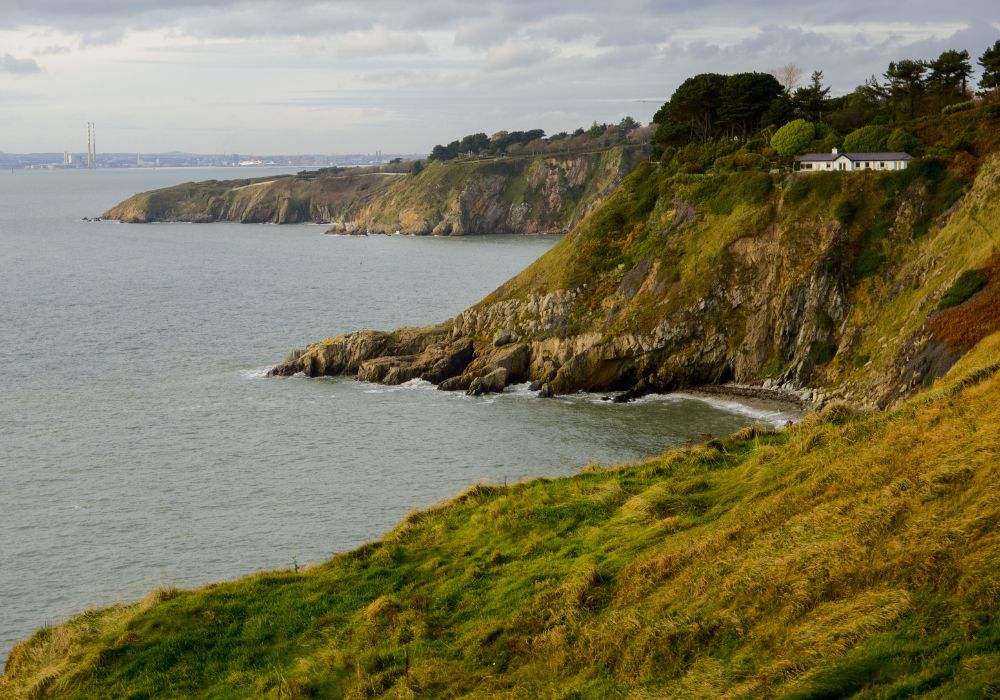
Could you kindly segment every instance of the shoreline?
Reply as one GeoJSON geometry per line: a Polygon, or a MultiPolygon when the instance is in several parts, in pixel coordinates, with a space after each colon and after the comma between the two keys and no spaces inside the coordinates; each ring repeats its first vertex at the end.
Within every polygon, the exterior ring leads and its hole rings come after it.
{"type": "Polygon", "coordinates": [[[769,412],[795,415],[794,422],[799,421],[820,405],[806,400],[798,393],[777,389],[771,389],[759,386],[735,384],[725,384],[723,385],[705,385],[675,392],[679,395],[686,395],[696,398],[726,401],[742,405],[756,412],[769,412]]]}

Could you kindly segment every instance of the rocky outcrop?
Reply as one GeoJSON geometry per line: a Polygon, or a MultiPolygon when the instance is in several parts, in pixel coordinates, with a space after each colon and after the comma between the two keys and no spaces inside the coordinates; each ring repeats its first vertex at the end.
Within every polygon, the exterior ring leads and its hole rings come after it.
{"type": "MultiPolygon", "coordinates": [[[[292,352],[285,361],[268,372],[272,376],[289,376],[300,373],[310,377],[357,374],[364,363],[381,358],[400,358],[400,364],[408,357],[411,364],[419,358],[429,359],[424,352],[449,338],[449,329],[441,327],[403,328],[392,333],[364,330],[329,339],[292,352]]],[[[389,375],[387,370],[382,379],[389,375]]]]}
{"type": "Polygon", "coordinates": [[[1000,264],[989,268],[990,286],[955,310],[937,311],[937,301],[962,270],[991,257],[997,232],[992,222],[1000,220],[1000,198],[996,198],[1000,161],[991,159],[961,203],[940,202],[934,183],[916,179],[887,200],[892,183],[878,178],[776,182],[753,186],[766,195],[721,215],[698,199],[699,191],[747,187],[745,176],[720,176],[717,182],[663,180],[650,167],[633,175],[602,209],[523,273],[443,326],[388,336],[365,331],[313,346],[273,370],[275,374],[355,373],[364,380],[393,383],[419,377],[446,389],[478,394],[498,391],[510,384],[528,381],[543,395],[621,390],[627,399],[649,392],[730,382],[820,403],[834,397],[883,405],[908,394],[942,373],[983,335],[999,326],[1000,264]],[[866,221],[838,215],[837,200],[869,213],[866,221]],[[914,235],[922,220],[936,222],[930,233],[914,235]],[[817,195],[796,191],[818,182],[817,195]],[[932,211],[935,202],[948,208],[946,215],[932,211]],[[649,198],[640,211],[634,203],[649,198]]]}

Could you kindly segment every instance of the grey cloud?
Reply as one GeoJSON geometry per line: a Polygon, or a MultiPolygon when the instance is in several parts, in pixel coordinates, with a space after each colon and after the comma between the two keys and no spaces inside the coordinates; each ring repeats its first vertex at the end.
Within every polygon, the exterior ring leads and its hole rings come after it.
{"type": "Polygon", "coordinates": [[[166,28],[197,36],[264,37],[335,35],[380,26],[397,31],[447,31],[455,34],[457,44],[474,48],[495,46],[516,35],[564,40],[592,35],[601,47],[660,42],[673,28],[715,26],[754,26],[780,16],[782,24],[808,26],[835,23],[910,21],[919,23],[957,21],[981,22],[1000,20],[996,0],[960,0],[947,4],[913,3],[901,14],[898,0],[843,0],[833,3],[802,2],[798,0],[770,0],[766,7],[737,0],[620,0],[616,1],[578,0],[572,4],[559,0],[507,0],[503,2],[473,3],[451,0],[416,2],[409,0],[371,0],[357,3],[322,0],[96,0],[87,4],[74,0],[6,0],[0,27],[36,25],[97,37],[118,30],[166,28]]]}
{"type": "Polygon", "coordinates": [[[82,34],[80,44],[82,48],[106,46],[119,43],[125,36],[125,29],[112,27],[107,29],[88,31],[82,34]]]}
{"type": "Polygon", "coordinates": [[[62,55],[71,53],[73,51],[70,47],[62,45],[51,45],[36,50],[32,53],[37,56],[56,55],[62,55]]]}
{"type": "Polygon", "coordinates": [[[39,65],[33,58],[20,59],[8,54],[0,55],[0,73],[5,73],[20,76],[35,74],[42,71],[39,65]]]}
{"type": "Polygon", "coordinates": [[[489,50],[483,67],[488,71],[506,71],[529,67],[533,70],[537,70],[540,65],[550,60],[553,56],[553,52],[549,49],[531,45],[527,46],[508,44],[489,50]]]}

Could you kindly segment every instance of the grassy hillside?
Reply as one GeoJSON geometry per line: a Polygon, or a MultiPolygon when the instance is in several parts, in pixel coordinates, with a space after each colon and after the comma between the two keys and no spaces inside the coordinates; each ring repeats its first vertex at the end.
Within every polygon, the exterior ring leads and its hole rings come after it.
{"type": "Polygon", "coordinates": [[[308,173],[304,176],[283,176],[242,180],[192,182],[137,194],[105,212],[103,217],[131,223],[142,223],[158,221],[187,221],[201,223],[217,221],[231,221],[245,223],[294,223],[332,220],[345,214],[386,189],[401,174],[372,172],[369,168],[345,172],[334,169],[320,174],[308,173]]]}
{"type": "Polygon", "coordinates": [[[431,162],[417,177],[402,179],[380,197],[374,199],[357,214],[357,220],[371,230],[446,234],[506,232],[560,232],[571,228],[613,191],[623,177],[640,163],[646,154],[645,148],[620,146],[594,153],[540,157],[515,157],[478,161],[431,162]]]}
{"type": "Polygon", "coordinates": [[[160,590],[138,603],[91,611],[55,628],[41,630],[12,652],[0,689],[2,697],[458,697],[893,697],[983,697],[1000,692],[1000,496],[1000,333],[984,340],[928,392],[889,412],[860,415],[836,405],[781,433],[751,429],[635,465],[582,472],[575,477],[502,486],[479,485],[432,510],[414,513],[380,541],[308,570],[273,572],[190,591],[160,590]]]}
{"type": "MultiPolygon", "coordinates": [[[[947,315],[938,304],[963,275],[978,275],[994,295],[999,287],[1000,160],[997,156],[998,119],[979,113],[962,113],[936,129],[954,128],[963,147],[946,157],[926,157],[898,173],[830,173],[787,175],[723,170],[691,176],[654,163],[643,163],[602,206],[542,258],[463,315],[460,326],[484,341],[505,327],[545,353],[547,339],[591,338],[592,349],[622,338],[642,338],[640,350],[617,349],[602,356],[609,388],[624,388],[641,380],[661,389],[733,378],[755,384],[769,378],[838,393],[858,401],[889,401],[939,374],[981,337],[1000,326],[998,314],[986,303],[947,315]],[[559,313],[540,320],[535,301],[541,296],[570,294],[559,313]],[[899,381],[902,367],[911,370],[899,381]]],[[[565,369],[555,382],[569,390],[590,386],[565,369]]],[[[593,372],[595,362],[586,361],[586,372],[593,372]]]]}

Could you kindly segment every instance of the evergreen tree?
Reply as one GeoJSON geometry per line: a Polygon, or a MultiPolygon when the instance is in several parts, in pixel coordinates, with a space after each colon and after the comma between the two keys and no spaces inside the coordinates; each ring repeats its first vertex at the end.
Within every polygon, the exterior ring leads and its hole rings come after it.
{"type": "Polygon", "coordinates": [[[955,92],[965,98],[967,90],[967,83],[972,74],[972,69],[969,52],[965,50],[959,51],[953,49],[945,51],[937,58],[927,63],[930,72],[928,83],[940,91],[947,92],[955,92]]]}
{"type": "Polygon", "coordinates": [[[817,122],[821,119],[830,89],[822,86],[823,72],[817,70],[812,73],[810,85],[796,90],[793,99],[799,112],[812,121],[817,122]]]}
{"type": "Polygon", "coordinates": [[[990,94],[997,95],[1000,91],[1000,39],[993,46],[987,49],[979,59],[978,63],[983,69],[983,75],[978,85],[981,89],[980,94],[984,96],[990,94]]]}
{"type": "Polygon", "coordinates": [[[730,129],[731,133],[738,133],[745,137],[760,127],[763,116],[774,101],[785,92],[783,87],[773,75],[766,73],[737,73],[727,77],[721,90],[718,117],[720,124],[730,129]]]}
{"type": "Polygon", "coordinates": [[[705,141],[712,137],[714,128],[718,119],[718,112],[721,92],[728,76],[711,73],[706,73],[697,75],[684,81],[673,94],[666,106],[666,112],[663,116],[671,121],[688,127],[693,136],[705,141]]]}
{"type": "Polygon", "coordinates": [[[923,92],[924,84],[923,78],[928,66],[923,61],[906,59],[898,62],[890,62],[889,66],[884,75],[888,82],[890,94],[894,104],[894,108],[901,104],[906,106],[908,117],[912,119],[914,117],[919,96],[923,92]]]}

